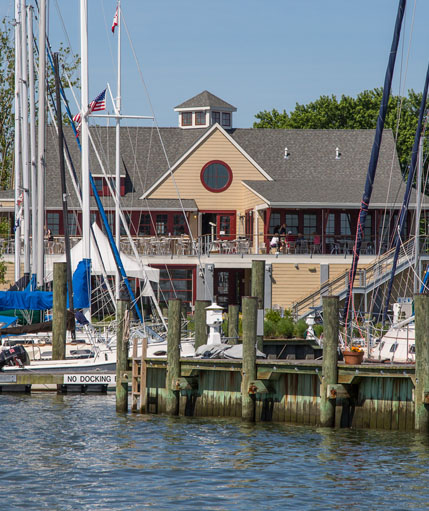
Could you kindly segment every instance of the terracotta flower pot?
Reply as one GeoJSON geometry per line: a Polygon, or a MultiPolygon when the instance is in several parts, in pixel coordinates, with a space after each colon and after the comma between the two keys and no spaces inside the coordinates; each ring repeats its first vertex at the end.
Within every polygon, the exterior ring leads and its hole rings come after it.
{"type": "Polygon", "coordinates": [[[350,365],[358,365],[362,364],[364,353],[363,351],[359,352],[347,350],[343,351],[343,356],[345,364],[350,365]]]}

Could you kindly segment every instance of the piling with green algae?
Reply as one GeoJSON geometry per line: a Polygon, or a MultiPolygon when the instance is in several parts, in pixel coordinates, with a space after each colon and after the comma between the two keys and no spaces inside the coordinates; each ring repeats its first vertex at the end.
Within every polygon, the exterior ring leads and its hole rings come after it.
{"type": "Polygon", "coordinates": [[[230,344],[237,344],[239,336],[239,305],[230,304],[228,307],[228,336],[230,344]]]}
{"type": "Polygon", "coordinates": [[[129,303],[127,300],[117,300],[117,330],[116,353],[116,412],[126,412],[128,409],[128,381],[123,376],[128,367],[128,348],[129,326],[129,309],[128,311],[129,303]]]}
{"type": "Polygon", "coordinates": [[[256,334],[258,301],[256,297],[243,297],[242,304],[243,318],[242,316],[243,336],[242,334],[243,344],[242,373],[241,393],[242,403],[242,419],[250,422],[255,420],[255,406],[256,402],[254,393],[250,392],[251,383],[256,379],[257,374],[256,365],[256,346],[257,338],[256,334]]]}
{"type": "MultiPolygon", "coordinates": [[[[256,316],[260,315],[262,323],[263,322],[264,306],[265,278],[265,260],[252,260],[251,287],[251,296],[257,298],[257,311],[256,316]]],[[[257,346],[260,351],[263,351],[263,335],[257,335],[257,346]]]]}
{"type": "Polygon", "coordinates": [[[418,294],[414,296],[415,318],[415,390],[414,394],[415,414],[415,429],[422,433],[429,434],[429,295],[422,294],[418,294]]]}
{"type": "Polygon", "coordinates": [[[53,270],[53,308],[52,331],[52,360],[62,360],[66,358],[66,344],[67,322],[67,263],[55,262],[53,270]]]}
{"type": "Polygon", "coordinates": [[[211,302],[207,300],[195,300],[195,312],[194,316],[195,328],[195,351],[199,346],[207,344],[207,337],[208,335],[206,317],[206,307],[210,306],[211,302]]]}
{"type": "Polygon", "coordinates": [[[323,324],[324,328],[323,351],[322,376],[322,382],[320,386],[320,425],[324,427],[333,427],[335,424],[335,413],[336,401],[334,397],[328,396],[328,385],[338,383],[338,369],[337,365],[338,359],[339,316],[339,299],[335,296],[325,296],[323,299],[323,324]]]}
{"type": "Polygon", "coordinates": [[[180,390],[176,390],[176,383],[178,383],[180,376],[180,349],[181,327],[181,299],[173,299],[168,301],[168,323],[167,346],[167,359],[166,386],[166,413],[170,415],[178,415],[179,411],[179,402],[180,390]]]}

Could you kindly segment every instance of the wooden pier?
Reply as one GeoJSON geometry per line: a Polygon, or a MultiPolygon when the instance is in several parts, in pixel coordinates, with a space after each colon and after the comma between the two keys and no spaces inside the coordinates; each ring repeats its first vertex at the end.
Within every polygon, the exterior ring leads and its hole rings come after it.
{"type": "MultiPolygon", "coordinates": [[[[324,297],[324,322],[325,328],[323,360],[294,360],[256,359],[246,346],[254,347],[256,343],[255,313],[257,304],[250,298],[243,298],[243,360],[179,358],[178,353],[166,359],[132,358],[133,403],[131,409],[136,412],[197,417],[239,417],[247,421],[273,421],[307,425],[364,428],[409,431],[416,430],[429,434],[429,363],[404,364],[366,363],[359,365],[349,365],[337,360],[338,326],[338,298],[324,297]]],[[[429,329],[420,327],[422,317],[429,317],[429,296],[416,295],[416,357],[429,361],[429,329]]]]}

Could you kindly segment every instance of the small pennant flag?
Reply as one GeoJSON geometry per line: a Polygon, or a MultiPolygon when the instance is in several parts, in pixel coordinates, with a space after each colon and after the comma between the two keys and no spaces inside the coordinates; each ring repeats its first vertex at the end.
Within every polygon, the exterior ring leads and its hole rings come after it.
{"type": "Polygon", "coordinates": [[[113,19],[112,26],[112,33],[114,33],[116,25],[117,27],[118,25],[118,8],[117,6],[116,11],[113,19]]]}

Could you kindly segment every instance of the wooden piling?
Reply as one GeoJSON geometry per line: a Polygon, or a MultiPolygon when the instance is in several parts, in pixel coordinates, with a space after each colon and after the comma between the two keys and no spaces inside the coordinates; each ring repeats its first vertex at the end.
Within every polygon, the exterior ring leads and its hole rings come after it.
{"type": "Polygon", "coordinates": [[[422,433],[429,434],[429,296],[424,294],[418,294],[414,296],[415,318],[415,389],[414,393],[415,415],[415,429],[422,433]]]}
{"type": "Polygon", "coordinates": [[[206,312],[205,308],[210,306],[211,302],[208,300],[195,300],[195,312],[194,316],[195,328],[195,351],[200,346],[207,344],[207,339],[208,333],[206,319],[206,312]]]}
{"type": "Polygon", "coordinates": [[[53,266],[53,309],[52,332],[52,360],[62,360],[66,358],[66,345],[67,323],[67,264],[62,262],[56,262],[53,266]]]}
{"type": "Polygon", "coordinates": [[[116,360],[116,412],[127,412],[128,408],[128,382],[124,376],[124,374],[127,370],[128,366],[128,347],[129,325],[129,302],[126,300],[117,300],[117,329],[116,360]]]}
{"type": "Polygon", "coordinates": [[[339,301],[337,296],[323,296],[323,322],[324,328],[323,349],[322,382],[320,386],[320,425],[324,427],[333,427],[335,424],[335,418],[336,396],[335,391],[328,395],[328,386],[338,384],[338,367],[337,369],[338,353],[339,321],[339,301]]]}
{"type": "Polygon", "coordinates": [[[237,344],[239,336],[239,305],[232,304],[228,306],[228,336],[230,344],[237,344]]]}
{"type": "Polygon", "coordinates": [[[258,299],[255,297],[243,297],[242,304],[243,318],[242,316],[243,332],[243,348],[241,393],[242,401],[242,419],[246,421],[255,421],[255,408],[256,396],[253,387],[253,383],[257,376],[256,367],[256,346],[257,338],[256,334],[258,299]]]}
{"type": "Polygon", "coordinates": [[[166,384],[166,413],[170,415],[178,415],[179,411],[179,398],[180,390],[175,388],[179,386],[180,370],[180,349],[181,327],[181,320],[180,316],[181,310],[181,299],[173,299],[168,301],[168,323],[167,346],[167,361],[166,384]]]}
{"type": "MultiPolygon", "coordinates": [[[[261,319],[260,320],[263,324],[264,306],[265,278],[265,260],[252,260],[251,290],[251,296],[257,298],[257,316],[259,315],[261,319]]],[[[257,335],[257,346],[260,351],[263,351],[263,335],[257,335]]]]}

